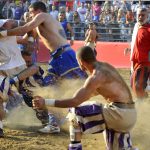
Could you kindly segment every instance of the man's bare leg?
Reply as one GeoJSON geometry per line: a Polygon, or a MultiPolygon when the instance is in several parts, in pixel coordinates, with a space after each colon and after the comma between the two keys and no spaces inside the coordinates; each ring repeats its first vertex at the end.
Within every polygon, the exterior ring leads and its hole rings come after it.
{"type": "Polygon", "coordinates": [[[82,135],[80,126],[76,121],[72,120],[70,122],[70,130],[69,128],[70,136],[70,142],[68,150],[74,150],[75,149],[82,150],[82,146],[81,141],[82,135]]]}
{"type": "Polygon", "coordinates": [[[20,81],[24,81],[25,80],[29,77],[34,75],[34,74],[38,73],[39,69],[39,67],[35,65],[31,65],[33,66],[27,68],[21,72],[16,76],[14,77],[10,80],[10,84],[14,84],[20,81]]]}

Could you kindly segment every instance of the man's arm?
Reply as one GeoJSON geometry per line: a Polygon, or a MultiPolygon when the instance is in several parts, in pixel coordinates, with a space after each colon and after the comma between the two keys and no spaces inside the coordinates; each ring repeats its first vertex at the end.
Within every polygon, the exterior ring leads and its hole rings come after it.
{"type": "Polygon", "coordinates": [[[28,42],[28,35],[26,34],[23,36],[17,36],[17,44],[27,44],[28,42]]]}
{"type": "Polygon", "coordinates": [[[23,35],[28,32],[31,31],[42,23],[43,23],[45,19],[44,15],[46,14],[42,13],[40,14],[39,14],[31,21],[27,23],[23,26],[18,27],[7,31],[7,36],[19,35],[17,36],[22,35],[23,35]]]}
{"type": "Polygon", "coordinates": [[[89,29],[88,29],[85,34],[85,37],[89,36],[88,35],[89,29]]]}
{"type": "Polygon", "coordinates": [[[91,98],[95,92],[98,87],[97,80],[93,77],[91,77],[87,79],[83,87],[78,90],[74,95],[72,98],[71,98],[60,100],[49,99],[45,100],[44,98],[38,96],[34,97],[33,102],[34,107],[37,108],[42,109],[40,108],[45,108],[45,104],[47,106],[51,106],[58,107],[62,108],[75,107],[87,100],[91,98]]]}
{"type": "Polygon", "coordinates": [[[67,23],[67,28],[71,35],[71,37],[70,44],[73,45],[74,39],[74,33],[70,24],[71,23],[67,23]]]}
{"type": "Polygon", "coordinates": [[[89,32],[85,40],[86,43],[91,41],[92,37],[92,33],[93,35],[92,31],[89,31],[89,32]]]}

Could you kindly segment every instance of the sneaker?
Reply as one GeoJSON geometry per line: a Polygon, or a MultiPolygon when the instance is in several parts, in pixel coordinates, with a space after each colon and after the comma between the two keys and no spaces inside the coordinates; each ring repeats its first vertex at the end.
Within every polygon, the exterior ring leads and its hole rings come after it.
{"type": "Polygon", "coordinates": [[[60,129],[59,126],[56,126],[48,125],[43,128],[38,130],[40,133],[60,133],[60,129]]]}
{"type": "Polygon", "coordinates": [[[0,127],[0,138],[3,138],[4,136],[3,128],[2,130],[0,127]]]}

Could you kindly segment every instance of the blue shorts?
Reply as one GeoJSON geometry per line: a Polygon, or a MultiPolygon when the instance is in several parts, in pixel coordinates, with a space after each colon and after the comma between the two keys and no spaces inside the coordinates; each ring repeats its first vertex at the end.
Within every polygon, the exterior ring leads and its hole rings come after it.
{"type": "Polygon", "coordinates": [[[57,80],[58,78],[65,79],[63,78],[67,79],[86,78],[87,76],[87,74],[80,69],[76,58],[75,51],[71,48],[69,44],[62,46],[56,50],[56,51],[51,54],[51,59],[49,63],[49,67],[48,72],[45,78],[44,77],[45,85],[51,84],[54,84],[57,80]]]}

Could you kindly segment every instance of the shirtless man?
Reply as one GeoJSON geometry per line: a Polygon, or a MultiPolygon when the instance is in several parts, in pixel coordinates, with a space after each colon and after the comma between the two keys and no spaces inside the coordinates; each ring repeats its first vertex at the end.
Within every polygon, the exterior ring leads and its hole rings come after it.
{"type": "Polygon", "coordinates": [[[105,130],[106,134],[105,135],[106,145],[107,149],[112,150],[121,150],[126,149],[131,150],[132,146],[130,136],[130,131],[133,127],[136,121],[136,112],[130,91],[128,87],[125,82],[119,74],[114,67],[106,63],[100,62],[97,61],[95,55],[93,51],[90,47],[86,46],[77,51],[77,59],[82,70],[89,71],[89,76],[82,87],[74,94],[72,98],[64,99],[60,100],[50,99],[45,99],[39,96],[34,97],[33,102],[34,107],[37,108],[51,107],[70,108],[69,121],[70,119],[70,137],[71,143],[69,146],[69,150],[77,149],[80,150],[82,149],[81,141],[81,137],[82,133],[97,133],[101,132],[105,130]],[[96,95],[101,95],[105,98],[107,103],[105,105],[98,102],[92,101],[84,102],[96,95]]]}
{"type": "Polygon", "coordinates": [[[76,59],[75,57],[75,53],[71,48],[67,41],[63,28],[59,22],[53,18],[50,14],[46,13],[46,7],[44,3],[39,1],[34,3],[29,6],[29,11],[31,18],[32,16],[32,21],[29,22],[23,26],[11,30],[5,31],[0,32],[0,36],[25,35],[23,34],[27,33],[35,28],[37,33],[46,47],[50,50],[51,56],[52,58],[49,64],[49,67],[47,76],[45,79],[45,83],[43,84],[49,84],[54,80],[56,80],[61,77],[61,79],[64,78],[70,78],[68,79],[75,78],[85,78],[85,73],[80,69],[76,59]]]}
{"type": "Polygon", "coordinates": [[[92,22],[90,22],[89,25],[89,29],[86,31],[85,36],[86,37],[85,42],[85,46],[88,46],[92,48],[95,52],[96,53],[95,47],[96,49],[96,43],[98,36],[98,34],[95,28],[95,24],[92,22]]]}

